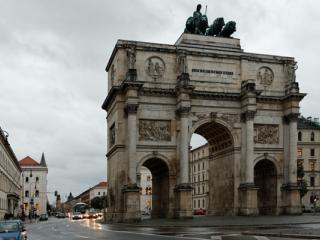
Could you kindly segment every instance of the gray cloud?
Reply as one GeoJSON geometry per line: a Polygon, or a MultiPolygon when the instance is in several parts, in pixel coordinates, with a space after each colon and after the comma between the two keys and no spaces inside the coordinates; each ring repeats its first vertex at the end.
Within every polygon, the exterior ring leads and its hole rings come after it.
{"type": "MultiPolygon", "coordinates": [[[[199,1],[172,1],[167,0],[157,1],[86,1],[82,0],[56,1],[47,0],[37,1],[0,0],[1,5],[0,36],[0,93],[1,127],[10,132],[10,142],[18,157],[22,158],[29,155],[40,161],[41,151],[45,152],[49,168],[49,191],[58,190],[63,193],[71,192],[75,195],[106,177],[106,127],[105,114],[100,107],[107,93],[107,76],[104,69],[117,39],[125,39],[173,44],[183,31],[186,18],[191,15],[199,1]]],[[[301,112],[305,115],[319,116],[319,109],[316,105],[320,100],[318,93],[320,89],[317,78],[320,29],[319,14],[320,1],[298,1],[226,0],[224,1],[200,1],[203,6],[208,5],[208,15],[210,23],[217,17],[222,16],[228,21],[234,19],[237,23],[237,31],[234,36],[241,39],[241,44],[245,51],[296,57],[299,65],[297,76],[302,92],[309,93],[303,102],[301,112]]]]}

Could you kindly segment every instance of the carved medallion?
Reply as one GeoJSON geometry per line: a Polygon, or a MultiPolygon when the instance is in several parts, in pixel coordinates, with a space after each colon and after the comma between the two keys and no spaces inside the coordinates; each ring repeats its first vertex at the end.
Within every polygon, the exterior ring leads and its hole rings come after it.
{"type": "Polygon", "coordinates": [[[169,120],[139,120],[139,140],[146,141],[171,141],[171,121],[169,120]]]}
{"type": "Polygon", "coordinates": [[[254,138],[254,142],[260,144],[278,144],[279,142],[279,127],[278,125],[270,124],[255,124],[254,127],[254,134],[255,132],[254,138]]]}
{"type": "Polygon", "coordinates": [[[268,67],[262,67],[258,70],[257,77],[257,81],[258,81],[263,85],[271,85],[274,79],[274,75],[272,70],[268,67]]]}
{"type": "Polygon", "coordinates": [[[145,65],[145,69],[148,75],[155,79],[162,77],[165,71],[165,65],[163,60],[159,57],[154,56],[147,59],[145,65]]]}

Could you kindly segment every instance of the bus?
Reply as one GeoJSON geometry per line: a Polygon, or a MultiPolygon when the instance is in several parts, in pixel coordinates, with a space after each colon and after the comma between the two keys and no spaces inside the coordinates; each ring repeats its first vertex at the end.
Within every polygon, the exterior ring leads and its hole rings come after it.
{"type": "Polygon", "coordinates": [[[89,208],[88,204],[84,203],[79,202],[81,203],[77,203],[73,206],[72,210],[73,214],[72,214],[74,219],[74,216],[79,216],[79,212],[81,214],[81,218],[84,218],[84,215],[88,212],[89,208]]]}

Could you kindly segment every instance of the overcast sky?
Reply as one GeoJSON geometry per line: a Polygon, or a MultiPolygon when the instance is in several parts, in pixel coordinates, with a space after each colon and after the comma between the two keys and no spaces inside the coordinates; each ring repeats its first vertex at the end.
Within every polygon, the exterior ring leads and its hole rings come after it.
{"type": "Polygon", "coordinates": [[[49,170],[48,181],[48,191],[58,190],[64,198],[69,191],[76,195],[106,178],[106,113],[100,108],[107,93],[107,75],[104,70],[117,39],[123,39],[173,44],[184,30],[186,19],[191,16],[197,4],[208,5],[207,15],[210,23],[217,17],[224,17],[225,21],[233,20],[237,22],[237,31],[233,36],[240,39],[242,48],[247,52],[262,53],[295,57],[299,67],[296,74],[300,87],[300,91],[308,94],[301,104],[301,113],[306,116],[319,117],[320,87],[318,75],[320,46],[320,1],[316,0],[259,0],[181,1],[165,0],[158,1],[148,0],[143,1],[61,0],[40,0],[36,1],[0,0],[0,126],[9,133],[9,141],[19,160],[28,155],[39,161],[44,151],[49,170]]]}

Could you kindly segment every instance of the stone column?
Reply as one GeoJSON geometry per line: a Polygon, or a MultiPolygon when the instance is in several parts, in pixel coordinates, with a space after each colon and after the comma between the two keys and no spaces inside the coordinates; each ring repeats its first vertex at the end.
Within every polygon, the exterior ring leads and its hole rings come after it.
{"type": "Polygon", "coordinates": [[[179,158],[179,175],[177,184],[174,190],[175,192],[175,217],[180,218],[185,218],[192,217],[192,187],[189,181],[189,112],[191,108],[190,105],[190,93],[193,91],[194,87],[189,84],[190,80],[189,78],[189,74],[183,72],[178,78],[178,83],[176,88],[177,94],[177,114],[180,119],[180,128],[178,152],[179,158]]]}
{"type": "Polygon", "coordinates": [[[245,124],[245,153],[244,170],[243,168],[244,173],[244,177],[243,181],[240,185],[239,189],[240,193],[240,215],[256,215],[260,212],[258,210],[257,197],[257,193],[258,189],[254,183],[254,121],[255,111],[248,111],[242,113],[242,120],[245,124]]]}
{"type": "Polygon", "coordinates": [[[247,80],[242,82],[241,87],[241,101],[242,113],[241,117],[242,123],[242,140],[241,169],[241,183],[239,187],[240,209],[239,214],[244,215],[256,215],[259,213],[258,209],[257,196],[258,188],[255,187],[254,182],[254,118],[256,111],[257,107],[256,100],[257,94],[254,80],[247,80]]]}
{"type": "Polygon", "coordinates": [[[137,119],[137,113],[138,105],[136,104],[127,104],[126,107],[126,112],[128,116],[127,128],[128,140],[128,170],[129,168],[128,174],[129,180],[129,184],[136,184],[136,147],[137,119]]]}
{"type": "Polygon", "coordinates": [[[137,184],[136,161],[136,148],[137,118],[137,114],[138,104],[127,103],[125,110],[128,116],[127,123],[127,128],[128,142],[127,140],[128,172],[127,174],[128,178],[128,183],[123,187],[122,191],[124,195],[124,209],[123,222],[136,222],[141,220],[140,205],[140,190],[137,184]]]}
{"type": "Polygon", "coordinates": [[[180,117],[180,161],[179,163],[180,169],[179,184],[185,184],[189,183],[189,135],[188,131],[189,113],[190,108],[186,107],[183,107],[179,109],[180,117]]]}
{"type": "Polygon", "coordinates": [[[297,119],[299,115],[298,113],[291,113],[286,115],[284,119],[286,124],[288,124],[289,147],[289,151],[286,158],[284,163],[285,171],[287,174],[286,183],[282,186],[283,202],[282,206],[283,208],[283,213],[290,214],[302,214],[300,199],[300,194],[299,187],[297,183],[297,152],[296,154],[297,148],[297,119]]]}

